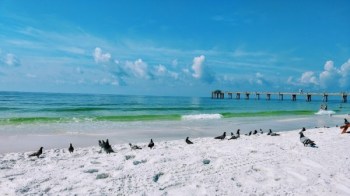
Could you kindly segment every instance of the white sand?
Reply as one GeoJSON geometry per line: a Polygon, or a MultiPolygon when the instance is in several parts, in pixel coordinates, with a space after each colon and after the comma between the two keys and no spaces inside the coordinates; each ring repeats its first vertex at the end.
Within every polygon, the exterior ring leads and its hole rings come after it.
{"type": "Polygon", "coordinates": [[[305,132],[306,136],[315,141],[319,148],[304,147],[299,140],[298,130],[283,132],[278,138],[266,135],[244,136],[237,140],[225,140],[221,141],[210,138],[190,138],[196,144],[188,145],[182,140],[159,142],[155,139],[156,148],[151,150],[145,147],[147,143],[137,144],[145,148],[141,150],[131,150],[127,144],[112,145],[116,153],[112,154],[99,153],[100,149],[97,145],[92,147],[82,148],[77,148],[73,154],[69,154],[66,149],[54,149],[48,150],[44,148],[44,152],[39,159],[35,157],[28,158],[29,154],[34,151],[22,153],[9,153],[0,155],[0,195],[103,195],[267,195],[350,195],[350,134],[340,134],[340,128],[327,128],[309,129],[305,132]],[[204,164],[202,160],[209,160],[210,164],[204,164]]]}

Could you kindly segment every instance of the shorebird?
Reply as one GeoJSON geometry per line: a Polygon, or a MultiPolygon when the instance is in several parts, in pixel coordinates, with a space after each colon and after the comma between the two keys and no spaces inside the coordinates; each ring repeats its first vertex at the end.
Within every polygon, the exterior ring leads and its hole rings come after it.
{"type": "Polygon", "coordinates": [[[105,143],[104,148],[105,152],[108,154],[113,152],[114,154],[114,151],[109,143],[109,142],[108,138],[105,143]]]}
{"type": "Polygon", "coordinates": [[[280,136],[280,134],[275,133],[274,134],[270,128],[269,131],[267,135],[274,136],[280,136]]]}
{"type": "Polygon", "coordinates": [[[254,135],[258,133],[257,130],[254,130],[253,135],[254,135]]]}
{"type": "Polygon", "coordinates": [[[244,134],[247,136],[251,136],[252,132],[251,130],[248,134],[244,134]]]}
{"type": "Polygon", "coordinates": [[[151,150],[154,146],[154,143],[152,139],[151,139],[150,144],[149,142],[148,146],[151,150]]]}
{"type": "Polygon", "coordinates": [[[187,144],[193,144],[193,142],[189,140],[189,137],[186,137],[186,140],[185,140],[187,144]]]}
{"type": "Polygon", "coordinates": [[[39,147],[41,148],[36,152],[29,155],[28,157],[37,156],[39,159],[39,157],[42,153],[43,147],[39,147]]]}
{"type": "Polygon", "coordinates": [[[74,149],[72,145],[72,143],[70,143],[70,145],[68,149],[70,153],[73,153],[74,149]]]}
{"type": "Polygon", "coordinates": [[[142,148],[136,145],[132,145],[130,142],[129,145],[130,146],[132,150],[142,149],[142,148]]]}
{"type": "Polygon", "coordinates": [[[232,135],[230,139],[229,137],[229,140],[234,139],[238,139],[240,136],[240,129],[238,129],[237,132],[237,136],[233,135],[232,135]]]}
{"type": "Polygon", "coordinates": [[[303,132],[299,132],[300,136],[300,140],[304,145],[305,146],[316,147],[316,143],[315,145],[314,141],[310,140],[308,137],[304,136],[303,132]]]}
{"type": "Polygon", "coordinates": [[[215,137],[214,139],[221,139],[221,140],[225,139],[226,135],[226,132],[224,132],[223,135],[215,137]]]}

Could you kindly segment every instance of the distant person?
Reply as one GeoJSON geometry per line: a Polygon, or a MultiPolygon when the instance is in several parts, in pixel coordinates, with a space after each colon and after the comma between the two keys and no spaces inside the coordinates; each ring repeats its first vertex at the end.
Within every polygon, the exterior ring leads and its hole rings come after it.
{"type": "Polygon", "coordinates": [[[350,132],[346,132],[347,130],[350,126],[350,124],[346,118],[344,118],[344,125],[339,128],[343,129],[341,133],[341,134],[348,133],[350,132]]]}

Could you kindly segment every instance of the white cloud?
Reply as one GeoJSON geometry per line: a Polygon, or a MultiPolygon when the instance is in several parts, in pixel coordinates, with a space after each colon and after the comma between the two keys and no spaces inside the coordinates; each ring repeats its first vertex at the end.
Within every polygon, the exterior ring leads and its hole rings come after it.
{"type": "Polygon", "coordinates": [[[202,81],[207,83],[211,83],[213,82],[215,78],[214,79],[214,74],[208,67],[204,66],[205,57],[204,55],[200,55],[202,56],[194,57],[192,66],[193,74],[192,72],[192,77],[202,80],[202,81]]]}
{"type": "Polygon", "coordinates": [[[193,59],[192,71],[193,69],[194,73],[192,75],[193,77],[198,79],[202,77],[203,73],[203,64],[205,60],[205,56],[203,55],[196,57],[193,59]]]}
{"type": "Polygon", "coordinates": [[[345,88],[349,88],[350,86],[350,58],[348,61],[343,64],[340,68],[337,68],[334,64],[334,62],[330,60],[325,63],[323,67],[323,70],[318,75],[314,73],[316,72],[310,71],[308,71],[304,72],[298,80],[294,81],[292,77],[288,77],[287,83],[292,85],[299,86],[312,85],[318,88],[320,88],[328,90],[339,90],[339,88],[343,89],[345,88]]]}
{"type": "Polygon", "coordinates": [[[333,61],[327,61],[324,66],[324,71],[320,73],[319,77],[320,85],[322,88],[326,88],[331,87],[338,86],[339,82],[339,78],[341,77],[340,72],[334,65],[333,61]]]}
{"type": "Polygon", "coordinates": [[[148,72],[148,67],[147,63],[143,62],[142,59],[139,59],[133,62],[129,61],[128,60],[125,64],[126,69],[131,72],[134,76],[138,78],[142,78],[149,79],[150,77],[149,73],[148,72]]]}
{"type": "Polygon", "coordinates": [[[4,57],[3,59],[3,63],[9,66],[20,66],[20,61],[15,55],[11,53],[7,53],[4,57]]]}
{"type": "Polygon", "coordinates": [[[307,84],[305,85],[311,84],[318,85],[318,82],[316,77],[314,73],[315,72],[309,71],[305,72],[304,72],[301,77],[299,81],[300,81],[301,84],[307,84]]]}
{"type": "Polygon", "coordinates": [[[168,70],[166,67],[160,64],[160,65],[153,67],[155,68],[154,72],[155,72],[154,74],[158,76],[168,77],[172,78],[176,80],[179,78],[179,74],[176,72],[168,70]]]}
{"type": "Polygon", "coordinates": [[[159,65],[155,67],[156,71],[155,69],[156,73],[156,74],[160,75],[164,75],[166,73],[167,69],[166,70],[165,66],[161,65],[159,65]]]}
{"type": "Polygon", "coordinates": [[[109,62],[111,58],[111,54],[109,53],[102,53],[102,49],[98,47],[96,47],[93,53],[93,56],[96,63],[104,63],[109,62]]]}

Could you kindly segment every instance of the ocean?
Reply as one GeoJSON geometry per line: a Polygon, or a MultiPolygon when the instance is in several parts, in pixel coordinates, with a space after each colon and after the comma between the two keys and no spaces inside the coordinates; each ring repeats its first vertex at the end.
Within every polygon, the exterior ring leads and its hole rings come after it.
{"type": "MultiPolygon", "coordinates": [[[[235,132],[239,127],[243,133],[256,129],[282,131],[298,129],[304,126],[309,127],[334,126],[342,123],[342,119],[335,118],[328,115],[316,115],[323,101],[315,97],[311,102],[306,102],[304,97],[299,96],[296,102],[286,98],[282,102],[275,97],[269,101],[261,97],[260,101],[253,98],[249,100],[241,99],[211,99],[209,91],[207,97],[174,97],[91,94],[36,93],[12,92],[0,92],[0,133],[3,143],[12,139],[23,140],[31,139],[36,140],[55,140],[51,142],[52,147],[60,146],[62,141],[54,143],[60,138],[72,140],[84,146],[96,143],[96,138],[112,138],[116,143],[127,142],[146,142],[149,138],[166,139],[178,139],[186,136],[195,137],[215,136],[224,132],[235,132]]],[[[347,115],[350,110],[350,103],[340,103],[340,97],[332,97],[327,103],[329,109],[340,115],[347,115]]]]}

